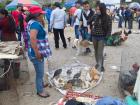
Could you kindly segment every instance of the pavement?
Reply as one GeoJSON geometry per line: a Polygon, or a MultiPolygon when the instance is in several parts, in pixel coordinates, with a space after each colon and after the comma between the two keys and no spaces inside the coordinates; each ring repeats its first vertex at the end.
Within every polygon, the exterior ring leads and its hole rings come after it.
{"type": "MultiPolygon", "coordinates": [[[[132,33],[129,37],[127,41],[125,42],[120,46],[115,47],[107,46],[105,48],[106,57],[105,60],[105,72],[102,80],[100,84],[96,87],[88,91],[96,95],[103,96],[111,96],[120,98],[124,98],[118,88],[118,79],[120,70],[124,69],[128,69],[132,66],[130,65],[136,61],[140,63],[138,57],[136,56],[131,57],[131,55],[139,54],[137,50],[140,48],[139,46],[140,38],[140,34],[132,33]],[[112,69],[112,65],[116,67],[116,69],[112,69]],[[129,61],[129,57],[131,58],[129,61]]],[[[45,90],[49,92],[51,96],[49,98],[43,99],[39,97],[36,95],[35,86],[35,72],[32,63],[28,60],[23,59],[21,64],[21,74],[20,79],[17,80],[11,83],[12,88],[8,91],[6,91],[0,92],[0,105],[48,105],[52,102],[56,103],[59,99],[63,97],[63,95],[54,88],[46,88],[45,90]]],[[[52,69],[58,68],[62,66],[68,62],[71,62],[72,59],[75,58],[81,62],[90,65],[95,65],[95,59],[94,55],[78,56],[76,56],[76,50],[72,49],[72,43],[68,43],[68,48],[66,49],[63,48],[60,40],[60,49],[56,50],[54,46],[53,34],[49,34],[49,37],[50,45],[52,49],[53,55],[49,61],[49,62],[45,61],[45,72],[52,69]]],[[[70,37],[74,37],[74,32],[72,28],[68,27],[67,29],[66,27],[65,34],[66,38],[70,37]]],[[[115,22],[113,25],[113,30],[114,32],[118,30],[117,28],[117,24],[115,22]]],[[[137,31],[137,25],[135,22],[133,31],[137,31]]],[[[47,81],[47,77],[45,77],[44,80],[47,81]]]]}

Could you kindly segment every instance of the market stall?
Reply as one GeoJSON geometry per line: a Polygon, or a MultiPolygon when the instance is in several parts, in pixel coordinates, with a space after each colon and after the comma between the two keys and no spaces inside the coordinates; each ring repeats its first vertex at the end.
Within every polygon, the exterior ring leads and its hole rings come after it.
{"type": "Polygon", "coordinates": [[[10,42],[6,41],[8,42],[0,42],[0,90],[6,90],[10,89],[10,85],[11,73],[13,74],[14,78],[17,78],[15,79],[19,78],[20,67],[19,63],[21,58],[22,58],[21,50],[21,46],[20,46],[19,42],[15,41],[8,41],[10,42]],[[11,72],[12,71],[14,72],[11,72]]]}

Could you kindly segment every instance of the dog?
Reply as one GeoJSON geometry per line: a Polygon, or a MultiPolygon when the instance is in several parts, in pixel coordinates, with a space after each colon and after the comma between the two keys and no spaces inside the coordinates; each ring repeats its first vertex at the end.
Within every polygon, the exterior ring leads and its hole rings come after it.
{"type": "MultiPolygon", "coordinates": [[[[88,40],[85,40],[75,39],[74,38],[72,47],[77,49],[76,56],[77,54],[77,56],[82,54],[83,51],[86,51],[86,47],[87,48],[93,49],[94,48],[91,48],[90,43],[88,40]]],[[[93,52],[92,50],[91,52],[93,52]]]]}

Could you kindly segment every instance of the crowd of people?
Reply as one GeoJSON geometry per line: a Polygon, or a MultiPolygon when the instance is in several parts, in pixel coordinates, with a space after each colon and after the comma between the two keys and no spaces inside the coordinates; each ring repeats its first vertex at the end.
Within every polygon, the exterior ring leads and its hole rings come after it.
{"type": "MultiPolygon", "coordinates": [[[[55,2],[53,6],[49,5],[46,5],[43,9],[37,6],[33,6],[29,8],[25,7],[21,4],[18,5],[16,10],[12,11],[8,13],[8,11],[4,9],[0,9],[0,40],[3,41],[19,41],[21,45],[25,44],[25,47],[28,52],[28,56],[33,64],[36,72],[36,83],[37,95],[44,98],[49,97],[49,94],[45,92],[43,88],[46,86],[43,81],[44,71],[44,58],[49,58],[52,54],[51,47],[53,47],[49,45],[48,37],[48,33],[53,31],[54,37],[55,47],[58,51],[59,47],[59,37],[60,37],[63,43],[64,50],[65,49],[67,49],[67,44],[66,39],[64,34],[65,28],[66,27],[68,23],[74,28],[75,34],[75,38],[82,41],[86,40],[92,42],[94,47],[95,52],[96,64],[95,66],[97,70],[101,71],[105,71],[104,64],[103,66],[104,59],[103,55],[104,49],[104,41],[106,37],[107,36],[111,35],[112,29],[112,18],[108,11],[105,4],[103,3],[98,3],[96,7],[96,9],[92,9],[89,2],[87,1],[86,1],[82,3],[80,2],[76,2],[74,7],[73,7],[67,11],[66,9],[61,7],[60,3],[56,2],[55,2]],[[45,24],[47,20],[48,32],[46,32],[45,25],[45,24]]],[[[119,12],[116,12],[119,17],[118,27],[122,27],[122,23],[125,19],[125,23],[129,22],[128,23],[128,28],[131,32],[132,26],[132,12],[129,8],[125,8],[125,9],[121,7],[118,11],[119,12]]],[[[92,51],[91,50],[88,46],[85,51],[85,53],[89,53],[92,51]]],[[[139,11],[139,29],[140,27],[140,9],[139,11]]]]}

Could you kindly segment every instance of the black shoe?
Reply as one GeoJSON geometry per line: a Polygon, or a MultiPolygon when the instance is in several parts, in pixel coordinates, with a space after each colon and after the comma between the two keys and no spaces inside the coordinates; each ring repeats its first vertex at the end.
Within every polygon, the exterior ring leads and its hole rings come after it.
{"type": "Polygon", "coordinates": [[[39,93],[37,93],[38,96],[42,98],[46,98],[51,96],[47,93],[45,94],[47,95],[42,95],[39,93]]]}
{"type": "Polygon", "coordinates": [[[103,66],[101,69],[101,72],[104,72],[105,70],[103,66]]]}
{"type": "Polygon", "coordinates": [[[128,32],[128,34],[131,34],[132,33],[130,29],[128,32]]]}
{"type": "Polygon", "coordinates": [[[86,52],[89,53],[91,52],[90,48],[86,48],[86,52]]]}
{"type": "Polygon", "coordinates": [[[64,49],[67,49],[67,47],[64,47],[64,49]]]}

